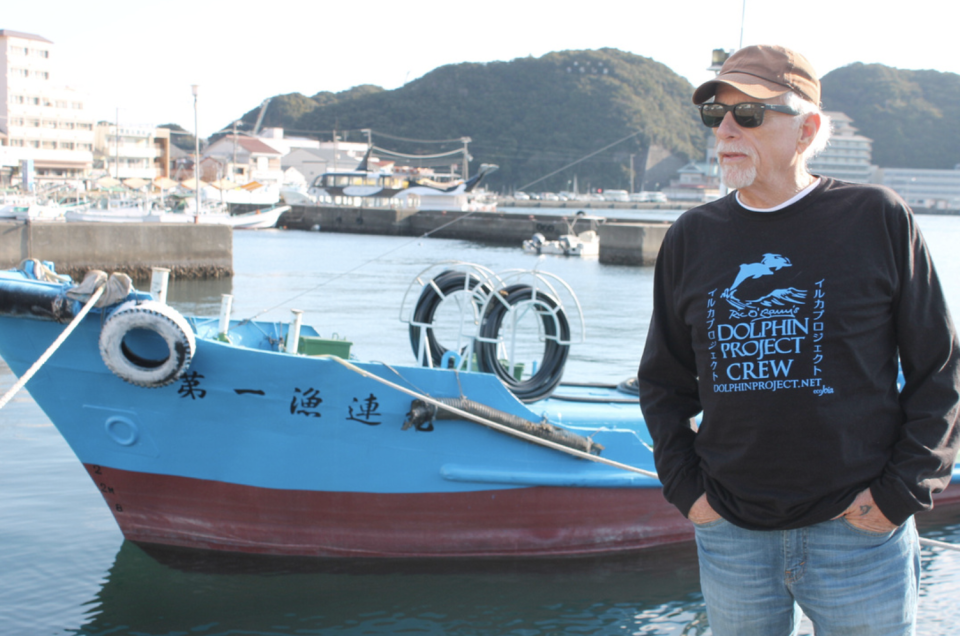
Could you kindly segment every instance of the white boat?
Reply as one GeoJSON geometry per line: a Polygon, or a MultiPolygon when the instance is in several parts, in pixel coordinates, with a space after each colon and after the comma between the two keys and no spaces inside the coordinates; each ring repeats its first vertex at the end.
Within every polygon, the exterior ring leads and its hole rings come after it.
{"type": "Polygon", "coordinates": [[[477,174],[468,179],[451,179],[446,175],[440,175],[414,168],[393,167],[390,171],[372,171],[367,169],[366,158],[356,170],[328,172],[317,177],[307,191],[308,198],[316,205],[328,205],[352,207],[391,207],[408,208],[424,211],[496,211],[496,199],[476,190],[483,178],[497,169],[497,165],[483,164],[477,174]]]}
{"type": "Polygon", "coordinates": [[[0,208],[0,218],[25,222],[63,222],[67,212],[89,209],[90,203],[84,200],[74,201],[42,201],[35,199],[26,202],[22,205],[11,204],[0,208]]]}
{"type": "Polygon", "coordinates": [[[170,223],[186,223],[227,225],[237,229],[265,229],[275,227],[280,216],[290,209],[290,205],[279,205],[269,206],[249,212],[237,214],[230,214],[228,206],[206,202],[202,202],[200,215],[196,214],[196,206],[193,199],[184,199],[175,209],[149,215],[143,219],[149,222],[170,223]]]}
{"type": "Polygon", "coordinates": [[[145,222],[153,220],[160,211],[155,200],[146,198],[112,197],[99,198],[93,205],[85,207],[65,210],[64,215],[65,220],[69,222],[103,222],[120,223],[145,222]]]}
{"type": "Polygon", "coordinates": [[[598,256],[600,243],[596,227],[605,220],[604,217],[588,216],[578,213],[572,222],[567,220],[568,231],[556,240],[547,240],[542,233],[536,233],[529,239],[523,241],[522,247],[524,252],[530,254],[549,254],[580,257],[589,256],[598,256]],[[587,221],[590,225],[591,229],[577,233],[574,229],[578,221],[587,221]]]}

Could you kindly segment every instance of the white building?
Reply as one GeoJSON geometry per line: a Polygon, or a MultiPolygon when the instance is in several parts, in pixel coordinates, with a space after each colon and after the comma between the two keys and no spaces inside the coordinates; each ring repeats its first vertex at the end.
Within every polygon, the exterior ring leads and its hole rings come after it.
{"type": "Polygon", "coordinates": [[[203,158],[201,162],[201,179],[210,182],[225,178],[241,185],[255,181],[262,184],[279,186],[283,180],[283,169],[281,165],[282,152],[269,145],[259,138],[242,135],[225,135],[209,145],[203,152],[203,158]]]}
{"type": "Polygon", "coordinates": [[[62,181],[81,178],[91,169],[93,157],[94,126],[84,110],[85,96],[61,84],[57,75],[53,42],[39,36],[0,28],[0,130],[5,136],[0,154],[0,174],[7,179],[18,173],[25,160],[31,160],[37,181],[62,181]]]}
{"type": "Polygon", "coordinates": [[[670,185],[660,191],[671,201],[693,202],[700,203],[713,200],[721,196],[721,184],[718,164],[715,160],[704,162],[691,162],[681,168],[678,172],[679,178],[671,180],[670,185]]]}
{"type": "Polygon", "coordinates": [[[96,167],[107,175],[122,180],[134,177],[149,180],[159,177],[169,177],[170,153],[170,131],[147,125],[118,125],[100,121],[95,127],[94,152],[96,167]]]}
{"type": "Polygon", "coordinates": [[[877,171],[874,182],[890,187],[900,195],[910,207],[918,208],[960,210],[960,165],[954,169],[928,169],[882,168],[877,171]]]}
{"type": "Polygon", "coordinates": [[[852,119],[840,112],[824,112],[830,119],[832,127],[831,138],[827,148],[808,164],[809,171],[815,174],[858,183],[870,183],[878,166],[871,165],[872,155],[872,139],[859,135],[856,128],[852,125],[852,119]]]}

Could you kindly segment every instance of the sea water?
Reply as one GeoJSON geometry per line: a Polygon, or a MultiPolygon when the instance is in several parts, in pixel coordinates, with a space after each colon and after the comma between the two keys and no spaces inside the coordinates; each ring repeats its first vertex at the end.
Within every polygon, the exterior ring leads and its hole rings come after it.
{"type": "MultiPolygon", "coordinates": [[[[73,453],[25,391],[0,412],[0,634],[168,635],[385,634],[541,635],[558,634],[710,634],[699,591],[695,549],[690,543],[620,556],[537,561],[373,562],[239,557],[167,550],[149,552],[123,539],[106,505],[73,453]]],[[[469,261],[502,273],[514,269],[537,269],[564,279],[576,293],[583,315],[587,340],[572,347],[564,380],[617,383],[635,373],[649,321],[652,269],[605,265],[594,259],[529,256],[516,247],[491,247],[459,241],[272,230],[234,233],[234,278],[211,281],[172,281],[167,301],[184,313],[217,316],[222,294],[233,294],[233,316],[287,321],[291,309],[303,310],[304,321],[325,336],[351,339],[356,357],[403,365],[415,361],[400,308],[411,281],[427,267],[443,261],[469,261]]],[[[960,553],[923,548],[919,634],[950,634],[960,618],[960,553]]],[[[929,243],[954,315],[960,313],[960,217],[920,216],[919,222],[929,243]]],[[[960,515],[925,519],[922,535],[960,544],[960,515]]],[[[16,379],[0,362],[0,392],[5,392],[16,379]]]]}

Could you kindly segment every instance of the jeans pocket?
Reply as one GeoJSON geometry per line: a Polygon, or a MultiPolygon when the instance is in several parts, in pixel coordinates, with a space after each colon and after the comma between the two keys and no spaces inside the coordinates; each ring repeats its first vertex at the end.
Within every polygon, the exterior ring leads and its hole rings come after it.
{"type": "Polygon", "coordinates": [[[698,523],[692,522],[696,529],[706,529],[715,527],[722,524],[726,521],[722,516],[716,519],[708,522],[702,523],[698,523]]]}
{"type": "Polygon", "coordinates": [[[843,526],[852,531],[862,535],[879,538],[883,537],[887,537],[893,534],[894,530],[879,532],[859,527],[850,522],[846,517],[840,517],[839,519],[843,525],[843,526]]]}

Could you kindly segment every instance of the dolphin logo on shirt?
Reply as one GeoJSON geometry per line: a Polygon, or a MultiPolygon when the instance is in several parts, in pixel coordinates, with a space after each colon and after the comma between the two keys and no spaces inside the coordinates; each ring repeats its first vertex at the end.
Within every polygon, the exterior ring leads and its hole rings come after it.
{"type": "Polygon", "coordinates": [[[747,280],[756,280],[768,276],[772,276],[782,268],[792,266],[790,259],[778,254],[766,253],[760,262],[741,264],[737,275],[732,285],[726,289],[721,295],[730,305],[740,311],[759,307],[768,308],[787,307],[791,305],[803,304],[807,294],[806,290],[801,290],[791,287],[783,289],[776,289],[758,298],[750,300],[741,300],[736,297],[736,291],[740,284],[747,280]]]}

